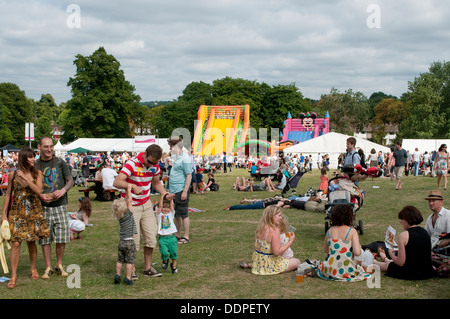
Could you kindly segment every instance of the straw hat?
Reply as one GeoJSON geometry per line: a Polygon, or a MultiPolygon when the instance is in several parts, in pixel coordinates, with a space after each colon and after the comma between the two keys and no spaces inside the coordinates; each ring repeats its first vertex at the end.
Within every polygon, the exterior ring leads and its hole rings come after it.
{"type": "Polygon", "coordinates": [[[442,194],[440,190],[432,190],[428,196],[428,197],[425,198],[425,200],[431,200],[435,199],[439,200],[443,200],[443,198],[442,194]]]}

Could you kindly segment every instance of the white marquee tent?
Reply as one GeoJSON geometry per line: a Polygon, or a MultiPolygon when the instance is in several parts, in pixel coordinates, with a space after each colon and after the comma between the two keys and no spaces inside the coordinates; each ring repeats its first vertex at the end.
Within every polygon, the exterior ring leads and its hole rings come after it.
{"type": "Polygon", "coordinates": [[[415,148],[418,148],[419,153],[423,154],[426,150],[429,154],[430,153],[435,150],[438,150],[441,145],[444,144],[449,145],[450,143],[450,139],[403,139],[402,142],[402,148],[412,153],[415,151],[415,148]]]}
{"type": "MultiPolygon", "coordinates": [[[[286,154],[302,154],[306,156],[312,155],[313,165],[316,164],[318,155],[322,156],[328,153],[330,160],[330,168],[337,168],[338,159],[339,155],[346,152],[346,139],[352,136],[331,132],[284,149],[283,152],[286,154]]],[[[366,159],[372,148],[377,152],[382,151],[382,154],[391,152],[388,147],[360,138],[355,137],[356,139],[356,148],[361,148],[366,156],[366,159]]]]}
{"type": "MultiPolygon", "coordinates": [[[[134,138],[79,138],[73,142],[62,146],[59,142],[55,145],[55,151],[59,151],[63,153],[81,147],[89,150],[93,152],[122,152],[127,151],[128,153],[139,152],[145,151],[145,150],[151,143],[136,143],[134,138]]],[[[158,144],[163,150],[163,152],[170,152],[169,146],[167,142],[167,138],[163,138],[159,139],[155,139],[155,144],[158,144]]]]}

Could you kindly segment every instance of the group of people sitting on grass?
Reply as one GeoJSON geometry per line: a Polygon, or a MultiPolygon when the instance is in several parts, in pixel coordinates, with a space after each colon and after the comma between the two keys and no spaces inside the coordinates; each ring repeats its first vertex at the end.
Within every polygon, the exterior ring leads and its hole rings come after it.
{"type": "Polygon", "coordinates": [[[306,274],[328,280],[347,281],[359,281],[369,279],[377,266],[387,276],[400,279],[421,280],[431,278],[437,274],[436,269],[437,265],[433,262],[437,248],[448,265],[449,256],[445,255],[448,250],[450,239],[442,239],[441,234],[450,232],[450,210],[443,208],[443,197],[441,191],[433,191],[425,198],[432,213],[427,219],[425,228],[419,226],[423,220],[421,212],[414,206],[406,206],[397,214],[404,231],[399,234],[397,249],[387,249],[383,242],[377,242],[372,252],[369,248],[363,249],[357,232],[353,226],[354,218],[354,212],[352,206],[345,204],[335,205],[330,216],[331,227],[325,234],[323,249],[326,256],[323,261],[306,259],[304,263],[294,256],[291,247],[296,237],[294,232],[290,231],[283,213],[283,206],[293,204],[281,198],[274,198],[255,203],[259,208],[264,209],[255,233],[255,249],[252,255],[252,263],[241,262],[241,268],[250,268],[253,274],[262,275],[272,275],[297,270],[298,268],[307,269],[306,274]],[[361,257],[364,253],[369,253],[370,260],[363,262],[361,257]]]}

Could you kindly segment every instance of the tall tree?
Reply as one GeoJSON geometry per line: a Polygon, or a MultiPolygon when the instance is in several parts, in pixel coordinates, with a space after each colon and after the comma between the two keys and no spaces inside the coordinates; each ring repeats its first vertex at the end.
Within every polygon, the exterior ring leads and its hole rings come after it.
{"type": "Polygon", "coordinates": [[[65,132],[62,142],[68,142],[78,137],[103,137],[107,138],[120,137],[129,137],[133,136],[134,119],[139,119],[143,117],[142,110],[139,106],[140,97],[134,93],[135,89],[125,78],[124,72],[120,68],[120,62],[113,56],[108,54],[104,48],[100,47],[91,55],[86,57],[78,54],[74,62],[76,69],[76,76],[68,80],[68,86],[71,86],[72,97],[67,103],[64,112],[61,117],[63,128],[65,132]]]}
{"type": "Polygon", "coordinates": [[[32,121],[32,104],[25,94],[16,84],[10,83],[0,83],[0,95],[1,121],[2,123],[0,127],[0,144],[5,144],[10,143],[14,144],[18,147],[25,144],[24,137],[25,123],[32,121]]]}

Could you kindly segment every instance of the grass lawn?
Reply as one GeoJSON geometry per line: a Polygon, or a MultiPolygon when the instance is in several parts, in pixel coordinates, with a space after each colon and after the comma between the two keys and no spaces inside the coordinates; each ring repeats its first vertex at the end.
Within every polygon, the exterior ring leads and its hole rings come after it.
{"type": "MultiPolygon", "coordinates": [[[[249,176],[246,169],[233,169],[231,173],[216,175],[216,181],[220,181],[220,192],[209,192],[205,195],[191,195],[190,206],[207,211],[191,214],[191,243],[179,246],[178,274],[174,275],[168,270],[162,270],[160,254],[157,247],[153,255],[154,267],[164,275],[158,278],[143,277],[143,253],[139,250],[136,264],[139,279],[131,286],[113,284],[117,251],[119,224],[110,214],[111,202],[93,201],[93,213],[89,221],[95,225],[84,230],[83,239],[67,244],[64,259],[65,267],[72,264],[80,266],[81,288],[68,288],[67,279],[54,275],[48,280],[41,279],[34,281],[29,277],[29,262],[26,244],[22,245],[16,289],[6,289],[6,283],[0,283],[0,299],[134,299],[138,298],[179,299],[450,299],[450,283],[449,279],[435,278],[424,281],[404,281],[381,276],[380,288],[369,288],[366,282],[346,283],[326,281],[318,278],[306,278],[303,284],[296,283],[293,272],[269,277],[252,275],[249,270],[239,269],[240,260],[250,261],[253,250],[254,234],[262,210],[223,211],[224,206],[236,204],[245,196],[259,198],[268,197],[274,193],[264,192],[244,193],[230,190],[236,176],[249,176]]],[[[395,191],[395,183],[385,178],[364,181],[359,185],[367,192],[364,205],[357,213],[356,217],[364,222],[364,234],[359,238],[363,245],[378,240],[383,240],[387,226],[392,225],[399,233],[402,229],[396,215],[404,205],[416,205],[427,219],[430,212],[424,199],[436,185],[436,178],[404,176],[403,190],[395,191]]],[[[303,260],[307,258],[323,259],[324,214],[286,208],[285,213],[292,225],[297,228],[296,239],[292,247],[295,256],[303,260]]],[[[316,169],[312,174],[305,174],[296,190],[302,194],[311,187],[319,188],[319,174],[316,169]]],[[[77,209],[77,200],[80,196],[79,187],[74,187],[69,194],[69,212],[77,209]]],[[[38,270],[41,276],[45,268],[40,247],[38,247],[38,270]]],[[[450,191],[444,192],[444,198],[450,199],[450,191]]],[[[156,201],[160,196],[153,196],[156,201]]],[[[0,197],[1,204],[4,197],[0,197]]]]}

